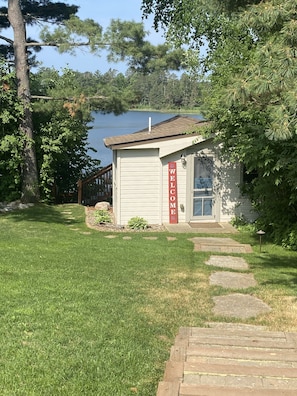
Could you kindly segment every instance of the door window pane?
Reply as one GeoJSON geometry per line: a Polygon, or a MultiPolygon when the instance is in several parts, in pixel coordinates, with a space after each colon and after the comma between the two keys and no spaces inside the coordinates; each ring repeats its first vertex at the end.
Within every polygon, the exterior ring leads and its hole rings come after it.
{"type": "Polygon", "coordinates": [[[205,200],[204,198],[203,205],[203,215],[206,216],[211,216],[212,214],[212,199],[210,198],[206,198],[205,200]]]}
{"type": "Polygon", "coordinates": [[[194,202],[193,215],[196,216],[202,216],[202,199],[195,199],[194,202]]]}
{"type": "Polygon", "coordinates": [[[194,189],[211,188],[212,188],[213,166],[213,161],[212,157],[205,157],[199,158],[201,157],[196,157],[195,159],[194,170],[194,189]]]}
{"type": "Polygon", "coordinates": [[[213,198],[213,157],[195,157],[194,162],[194,169],[193,192],[193,217],[212,216],[213,198]]]}

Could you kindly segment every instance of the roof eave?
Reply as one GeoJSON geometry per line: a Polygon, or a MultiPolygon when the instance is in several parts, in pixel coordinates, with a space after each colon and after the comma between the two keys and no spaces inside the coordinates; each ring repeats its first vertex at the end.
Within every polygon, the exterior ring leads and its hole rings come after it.
{"type": "Polygon", "coordinates": [[[136,140],[128,142],[121,142],[112,144],[106,144],[105,139],[103,139],[104,143],[106,147],[112,149],[123,148],[129,146],[135,146],[140,145],[144,143],[150,143],[156,141],[163,141],[175,139],[179,139],[190,136],[196,137],[194,136],[201,136],[199,133],[195,132],[192,133],[174,134],[166,136],[161,137],[159,136],[153,136],[150,138],[144,138],[140,140],[136,140]]]}

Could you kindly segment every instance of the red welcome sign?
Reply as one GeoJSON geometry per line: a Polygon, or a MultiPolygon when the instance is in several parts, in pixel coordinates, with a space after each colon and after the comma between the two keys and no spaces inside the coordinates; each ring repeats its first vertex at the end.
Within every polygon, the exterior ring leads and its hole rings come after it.
{"type": "Polygon", "coordinates": [[[178,222],[178,217],[177,196],[177,175],[176,162],[169,162],[168,165],[168,176],[169,198],[169,223],[172,224],[177,224],[178,222]]]}

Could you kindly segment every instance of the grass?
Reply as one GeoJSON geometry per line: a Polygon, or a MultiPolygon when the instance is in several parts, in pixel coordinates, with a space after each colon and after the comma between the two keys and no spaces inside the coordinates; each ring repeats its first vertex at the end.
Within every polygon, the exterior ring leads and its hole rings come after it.
{"type": "MultiPolygon", "coordinates": [[[[169,351],[180,326],[202,326],[208,321],[225,320],[212,315],[212,295],[229,292],[209,284],[209,275],[214,269],[204,265],[210,253],[195,252],[187,234],[178,234],[175,241],[167,240],[168,233],[156,234],[157,240],[144,239],[145,232],[128,233],[131,239],[123,239],[125,233],[114,234],[115,238],[106,238],[107,234],[88,229],[85,224],[84,208],[77,205],[40,206],[0,216],[0,285],[1,289],[0,298],[0,392],[2,396],[21,395],[102,395],[125,396],[136,394],[143,396],[155,396],[158,383],[162,377],[169,351]]],[[[297,330],[297,254],[265,243],[260,254],[257,239],[247,234],[239,234],[235,237],[243,242],[254,244],[254,254],[243,255],[249,263],[259,285],[248,292],[260,297],[273,308],[271,313],[248,321],[249,323],[264,324],[274,329],[297,330]]]]}

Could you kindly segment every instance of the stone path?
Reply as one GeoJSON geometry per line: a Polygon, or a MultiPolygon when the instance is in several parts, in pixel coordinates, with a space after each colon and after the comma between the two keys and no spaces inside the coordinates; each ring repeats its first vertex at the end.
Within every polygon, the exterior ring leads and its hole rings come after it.
{"type": "Polygon", "coordinates": [[[218,316],[231,317],[235,318],[246,319],[258,316],[258,315],[267,313],[271,311],[271,308],[261,300],[253,296],[236,293],[230,295],[214,297],[213,300],[215,305],[213,309],[213,313],[218,316]]]}
{"type": "MultiPolygon", "coordinates": [[[[157,396],[246,396],[250,395],[259,396],[291,396],[297,394],[297,334],[278,332],[268,332],[264,327],[241,324],[223,323],[209,323],[206,328],[181,328],[171,349],[170,358],[167,363],[163,380],[159,383],[157,396]]],[[[269,313],[272,309],[261,300],[251,295],[232,291],[248,289],[256,286],[257,282],[249,269],[248,263],[241,257],[217,255],[212,255],[204,264],[215,267],[209,278],[210,285],[224,288],[228,294],[213,297],[214,304],[213,312],[217,317],[246,319],[269,313]]],[[[215,237],[209,244],[204,244],[213,252],[215,237]]],[[[192,238],[192,242],[202,245],[201,238],[192,238]]],[[[217,246],[223,246],[221,239],[217,246]]]]}
{"type": "Polygon", "coordinates": [[[242,244],[230,238],[226,238],[204,237],[195,237],[190,239],[194,244],[194,251],[208,251],[226,253],[252,253],[253,251],[250,245],[246,244],[242,244]]]}
{"type": "Polygon", "coordinates": [[[227,268],[241,270],[246,270],[250,269],[245,259],[240,257],[230,256],[210,256],[209,260],[205,262],[206,265],[210,265],[222,268],[227,268]]]}
{"type": "Polygon", "coordinates": [[[224,233],[235,234],[239,231],[229,223],[198,223],[188,223],[168,224],[164,224],[164,226],[169,232],[178,233],[193,233],[195,234],[204,233],[220,234],[224,233]]]}
{"type": "MultiPolygon", "coordinates": [[[[240,290],[255,287],[257,284],[253,274],[245,272],[243,273],[235,272],[249,269],[247,262],[242,257],[226,256],[218,256],[212,255],[206,263],[206,264],[211,266],[231,269],[234,271],[214,271],[210,276],[210,284],[216,286],[222,287],[229,291],[231,289],[240,290]]],[[[226,295],[221,295],[213,298],[214,304],[213,311],[215,315],[227,317],[246,319],[270,312],[270,307],[258,298],[247,294],[234,293],[226,295]]]]}
{"type": "Polygon", "coordinates": [[[240,274],[233,272],[223,271],[219,271],[211,274],[210,279],[210,284],[212,285],[216,285],[220,286],[224,288],[243,289],[247,289],[247,288],[256,286],[256,281],[253,274],[240,273],[240,274]]]}

